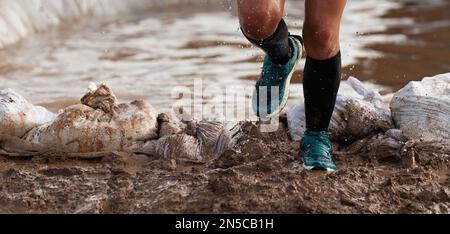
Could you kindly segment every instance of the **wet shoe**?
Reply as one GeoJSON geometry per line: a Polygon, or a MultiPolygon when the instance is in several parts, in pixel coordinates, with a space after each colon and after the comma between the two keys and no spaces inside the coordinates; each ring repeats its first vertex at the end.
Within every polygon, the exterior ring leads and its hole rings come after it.
{"type": "Polygon", "coordinates": [[[289,41],[292,51],[292,57],[285,65],[274,64],[268,56],[266,56],[263,67],[263,70],[259,79],[256,84],[256,88],[253,94],[252,103],[253,110],[258,117],[265,118],[270,118],[280,113],[286,105],[289,95],[289,88],[290,82],[296,67],[301,59],[303,50],[303,42],[301,36],[289,36],[289,41]],[[275,93],[272,95],[272,90],[275,93]]]}
{"type": "Polygon", "coordinates": [[[303,167],[308,170],[326,170],[330,172],[336,171],[337,168],[332,156],[332,145],[329,139],[329,132],[309,132],[302,138],[300,153],[303,158],[304,163],[303,167]]]}

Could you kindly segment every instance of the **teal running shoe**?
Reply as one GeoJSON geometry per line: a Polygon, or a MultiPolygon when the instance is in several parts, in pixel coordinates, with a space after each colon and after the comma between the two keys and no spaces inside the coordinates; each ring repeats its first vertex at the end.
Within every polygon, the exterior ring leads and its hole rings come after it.
{"type": "Polygon", "coordinates": [[[329,132],[307,132],[303,138],[301,144],[300,154],[303,158],[303,167],[308,170],[326,170],[330,172],[336,171],[337,167],[333,159],[332,154],[332,145],[329,139],[329,132]]]}
{"type": "Polygon", "coordinates": [[[257,81],[255,90],[253,94],[252,105],[254,111],[259,118],[270,118],[280,113],[287,103],[290,89],[289,88],[290,82],[296,67],[301,59],[303,50],[303,41],[301,37],[290,35],[288,40],[292,50],[292,57],[285,65],[274,64],[268,56],[266,56],[264,63],[262,72],[259,80],[257,81]]]}

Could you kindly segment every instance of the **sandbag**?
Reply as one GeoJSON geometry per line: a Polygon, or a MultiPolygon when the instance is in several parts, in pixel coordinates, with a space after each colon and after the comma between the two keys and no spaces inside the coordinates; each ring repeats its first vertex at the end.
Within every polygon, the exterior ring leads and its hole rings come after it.
{"type": "Polygon", "coordinates": [[[198,139],[190,135],[184,134],[177,134],[165,136],[157,140],[149,141],[134,151],[136,153],[143,153],[154,156],[169,159],[173,159],[178,161],[201,162],[205,161],[207,159],[201,153],[200,145],[198,139]]]}
{"type": "Polygon", "coordinates": [[[411,139],[422,139],[428,141],[446,139],[450,139],[450,73],[425,78],[420,82],[411,82],[405,87],[395,94],[391,103],[391,107],[393,118],[397,127],[401,129],[406,136],[411,139]]]}
{"type": "Polygon", "coordinates": [[[126,104],[116,104],[116,98],[110,89],[105,84],[98,87],[92,87],[88,93],[82,98],[82,104],[71,106],[62,110],[54,121],[32,129],[23,139],[41,145],[47,148],[65,152],[74,152],[78,153],[112,151],[125,151],[133,142],[153,139],[157,138],[158,130],[157,116],[151,105],[144,101],[136,101],[126,104]]]}
{"type": "Polygon", "coordinates": [[[0,90],[0,136],[4,137],[8,136],[13,137],[21,137],[27,132],[33,128],[51,121],[57,116],[46,109],[42,107],[33,105],[29,103],[26,99],[11,89],[0,90]]]}
{"type": "MultiPolygon", "coordinates": [[[[242,135],[241,123],[227,123],[219,121],[209,121],[205,120],[199,121],[190,121],[185,124],[185,128],[181,130],[177,127],[173,128],[175,123],[169,123],[165,117],[166,122],[161,125],[160,134],[161,138],[154,140],[145,142],[142,144],[137,143],[132,147],[134,153],[142,153],[158,157],[180,161],[199,162],[204,162],[208,160],[220,157],[225,151],[235,146],[242,135]],[[170,134],[161,135],[161,132],[167,133],[169,131],[165,128],[178,130],[170,134]]],[[[166,116],[163,113],[160,117],[166,116]]]]}
{"type": "MultiPolygon", "coordinates": [[[[377,90],[367,88],[356,78],[351,77],[345,82],[360,96],[348,96],[340,94],[338,95],[335,109],[330,124],[330,130],[332,134],[331,138],[335,141],[339,141],[343,142],[352,141],[366,137],[371,134],[378,132],[383,132],[388,130],[394,128],[393,122],[391,118],[390,110],[382,106],[382,101],[381,96],[377,90]]],[[[288,126],[292,140],[297,141],[301,140],[306,130],[305,112],[304,105],[300,104],[293,107],[288,113],[288,126]]]]}

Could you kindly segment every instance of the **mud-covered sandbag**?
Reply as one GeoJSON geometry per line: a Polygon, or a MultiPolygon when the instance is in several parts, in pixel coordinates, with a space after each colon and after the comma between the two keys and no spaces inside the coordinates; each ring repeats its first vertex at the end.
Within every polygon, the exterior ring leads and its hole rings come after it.
{"type": "MultiPolygon", "coordinates": [[[[220,157],[225,151],[231,148],[235,145],[242,135],[241,128],[241,124],[235,123],[226,123],[218,121],[209,121],[203,120],[201,121],[190,121],[186,123],[186,127],[181,131],[176,123],[164,121],[161,126],[160,133],[161,138],[140,144],[135,144],[132,146],[134,153],[142,153],[168,159],[174,159],[178,161],[203,162],[211,159],[220,157]],[[167,134],[167,132],[173,132],[173,134],[167,134]],[[169,131],[163,128],[171,129],[169,131]],[[162,136],[161,132],[165,132],[162,136]]],[[[167,120],[166,115],[160,115],[158,118],[167,120]]]]}
{"type": "Polygon", "coordinates": [[[199,140],[201,145],[202,153],[215,157],[219,157],[228,149],[234,146],[239,139],[242,133],[241,128],[241,124],[235,123],[225,123],[221,121],[207,121],[203,120],[197,124],[197,128],[196,135],[199,140]]]}
{"type": "Polygon", "coordinates": [[[206,157],[201,154],[200,144],[198,140],[193,136],[181,133],[183,134],[178,134],[165,136],[157,140],[150,141],[139,147],[134,150],[135,153],[143,153],[154,156],[169,159],[173,159],[178,161],[182,161],[199,162],[205,161],[206,157]]]}
{"type": "Polygon", "coordinates": [[[105,85],[102,85],[98,88],[92,88],[82,99],[83,104],[76,105],[63,109],[55,120],[51,122],[35,128],[26,135],[24,139],[34,143],[42,145],[48,148],[66,152],[75,152],[79,153],[109,151],[116,151],[125,150],[136,141],[143,141],[157,138],[158,130],[157,115],[150,104],[144,101],[136,101],[126,104],[116,104],[116,99],[109,88],[105,85]]]}
{"type": "Polygon", "coordinates": [[[391,107],[393,118],[397,127],[401,129],[406,136],[411,139],[421,139],[429,141],[431,140],[450,139],[450,73],[434,76],[433,77],[425,78],[420,82],[411,82],[405,87],[395,94],[391,103],[391,107]]]}
{"type": "MultiPolygon", "coordinates": [[[[381,96],[377,90],[369,89],[364,86],[360,81],[355,78],[351,77],[345,82],[351,87],[360,95],[359,97],[347,96],[339,94],[337,98],[336,106],[330,124],[330,130],[332,134],[332,139],[336,141],[352,141],[363,138],[378,131],[385,131],[394,128],[389,109],[382,106],[381,96]]],[[[306,129],[305,112],[304,105],[302,104],[293,107],[288,113],[288,124],[291,137],[293,141],[300,141],[306,129]]]]}
{"type": "Polygon", "coordinates": [[[159,133],[160,134],[158,134],[160,138],[167,136],[174,135],[182,132],[183,124],[174,122],[167,114],[163,113],[162,113],[158,115],[159,133]]]}
{"type": "Polygon", "coordinates": [[[384,133],[379,133],[369,137],[356,141],[347,147],[345,151],[335,152],[337,154],[342,156],[347,155],[353,155],[379,161],[401,162],[405,168],[415,167],[416,163],[427,164],[434,158],[440,157],[443,158],[450,156],[450,139],[444,139],[428,141],[424,140],[407,140],[407,139],[402,131],[398,129],[392,129],[384,133]]]}
{"type": "Polygon", "coordinates": [[[57,116],[46,109],[42,107],[33,105],[28,102],[25,98],[18,94],[14,91],[10,89],[0,90],[0,136],[10,136],[21,137],[30,130],[35,127],[51,121],[57,116]]]}

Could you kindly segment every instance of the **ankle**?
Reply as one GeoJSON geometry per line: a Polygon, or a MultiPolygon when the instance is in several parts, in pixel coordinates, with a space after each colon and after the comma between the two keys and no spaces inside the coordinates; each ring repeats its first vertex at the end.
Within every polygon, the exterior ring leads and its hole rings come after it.
{"type": "Polygon", "coordinates": [[[287,63],[292,57],[292,47],[291,43],[289,39],[289,34],[287,26],[284,20],[282,18],[275,32],[269,37],[262,40],[257,40],[253,39],[248,36],[243,31],[243,33],[251,43],[265,51],[273,63],[282,65],[287,63]]]}

